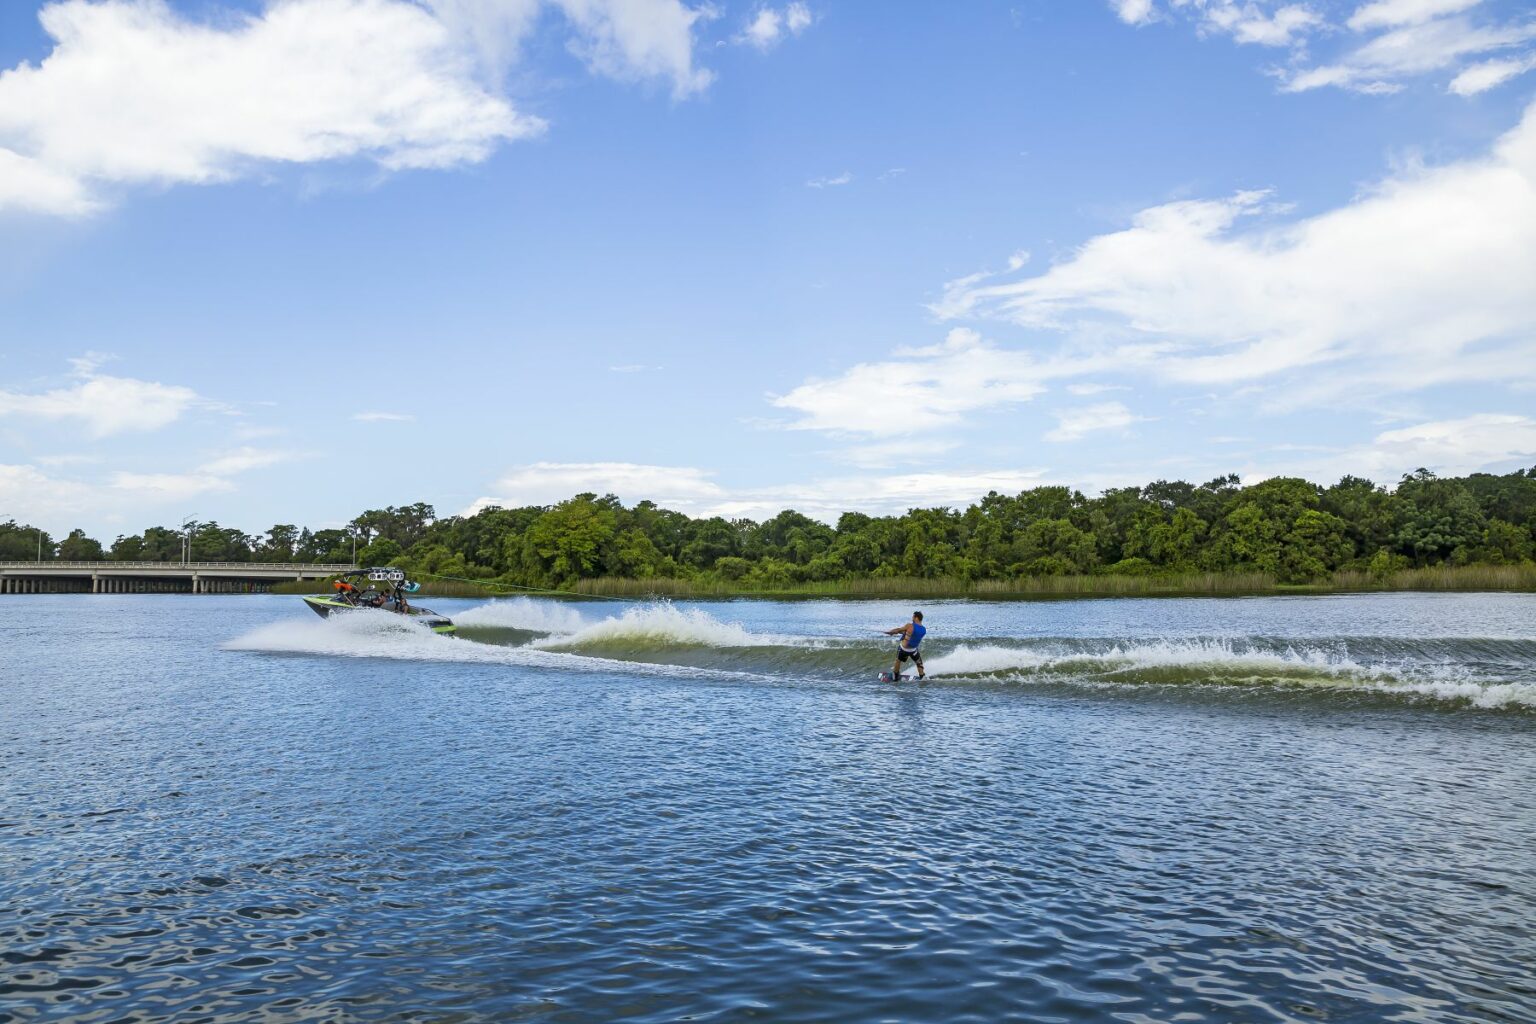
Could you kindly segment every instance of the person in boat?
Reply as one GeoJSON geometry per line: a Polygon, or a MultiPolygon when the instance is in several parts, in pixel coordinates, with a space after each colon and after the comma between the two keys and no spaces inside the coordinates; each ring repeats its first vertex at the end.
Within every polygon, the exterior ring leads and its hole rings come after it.
{"type": "Polygon", "coordinates": [[[926,632],[921,611],[914,611],[911,621],[893,629],[885,631],[886,635],[900,636],[895,661],[891,673],[892,680],[900,679],[902,666],[906,661],[912,660],[917,670],[919,680],[925,679],[925,668],[919,648],[926,632]]]}
{"type": "Polygon", "coordinates": [[[333,585],[339,599],[350,604],[356,604],[357,598],[357,590],[355,586],[343,580],[336,580],[333,585]]]}

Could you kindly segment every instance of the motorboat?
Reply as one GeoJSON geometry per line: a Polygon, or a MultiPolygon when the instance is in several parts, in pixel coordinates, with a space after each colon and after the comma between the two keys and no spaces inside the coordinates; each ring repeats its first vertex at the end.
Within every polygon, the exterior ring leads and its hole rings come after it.
{"type": "Polygon", "coordinates": [[[340,612],[378,612],[405,616],[439,634],[452,634],[458,629],[449,618],[411,603],[408,596],[419,591],[421,585],[407,579],[406,574],[397,568],[385,567],[345,572],[335,580],[332,594],[304,596],[303,601],[322,618],[340,612]]]}

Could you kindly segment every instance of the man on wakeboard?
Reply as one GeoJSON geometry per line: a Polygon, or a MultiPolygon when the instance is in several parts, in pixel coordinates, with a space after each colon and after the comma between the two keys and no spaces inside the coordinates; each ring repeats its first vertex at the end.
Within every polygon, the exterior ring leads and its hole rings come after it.
{"type": "Polygon", "coordinates": [[[923,660],[919,648],[926,631],[923,621],[923,614],[919,611],[915,611],[910,622],[891,630],[887,630],[884,634],[893,636],[900,635],[895,661],[891,674],[891,681],[900,681],[902,664],[909,660],[913,661],[918,672],[917,679],[922,680],[926,678],[923,660]]]}

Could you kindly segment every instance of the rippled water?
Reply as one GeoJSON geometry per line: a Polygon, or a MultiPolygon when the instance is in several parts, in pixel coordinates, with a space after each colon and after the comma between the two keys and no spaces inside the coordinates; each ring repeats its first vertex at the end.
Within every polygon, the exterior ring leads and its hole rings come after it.
{"type": "Polygon", "coordinates": [[[465,627],[460,638],[437,637],[380,613],[320,621],[291,597],[61,596],[0,598],[0,1021],[731,1020],[920,1021],[1536,1021],[1536,595],[1455,595],[927,604],[929,685],[873,683],[909,606],[870,601],[647,606],[431,601],[465,627]]]}

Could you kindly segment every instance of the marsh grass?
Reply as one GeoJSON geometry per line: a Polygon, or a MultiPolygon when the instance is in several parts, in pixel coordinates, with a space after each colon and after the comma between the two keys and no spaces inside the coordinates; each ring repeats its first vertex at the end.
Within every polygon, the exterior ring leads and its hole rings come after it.
{"type": "Polygon", "coordinates": [[[1376,577],[1361,571],[1339,571],[1334,574],[1329,584],[1329,589],[1348,590],[1461,591],[1536,590],[1536,563],[1524,563],[1513,565],[1440,566],[1401,570],[1384,577],[1376,577]]]}

